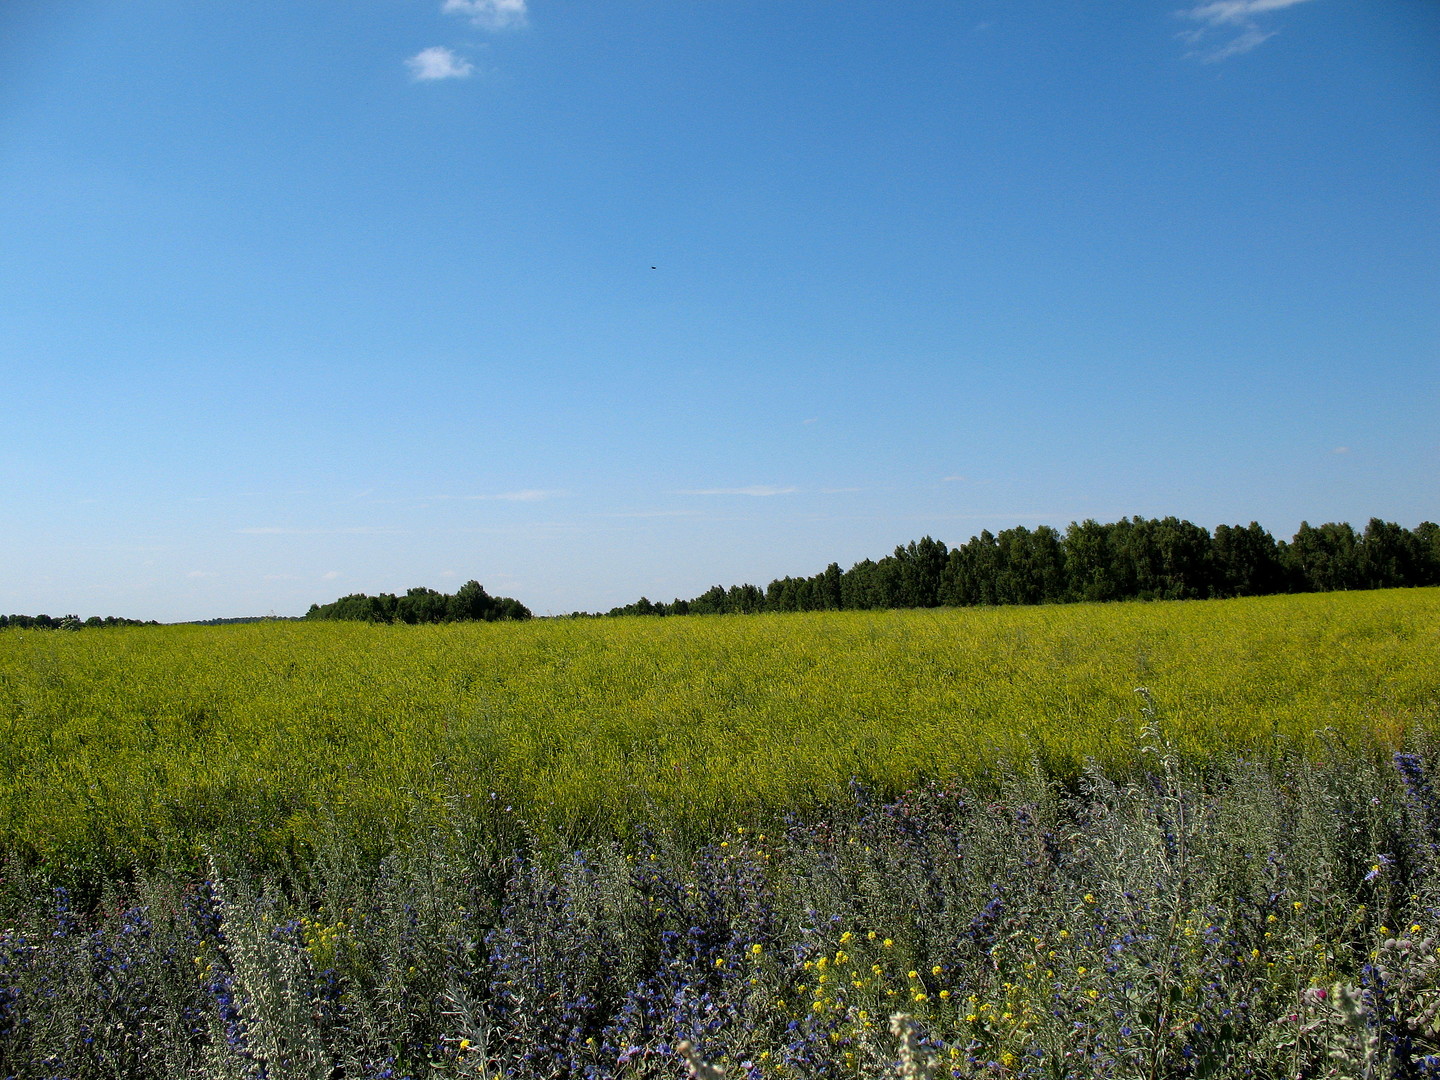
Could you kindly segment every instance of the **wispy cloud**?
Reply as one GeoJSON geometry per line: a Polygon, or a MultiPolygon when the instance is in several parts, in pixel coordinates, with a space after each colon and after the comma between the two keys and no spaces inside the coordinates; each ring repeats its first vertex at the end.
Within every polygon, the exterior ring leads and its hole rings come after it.
{"type": "Polygon", "coordinates": [[[693,518],[701,516],[700,511],[689,509],[672,509],[668,510],[652,510],[618,511],[601,515],[608,518],[637,519],[666,518],[693,518]]]}
{"type": "Polygon", "coordinates": [[[477,498],[517,502],[535,502],[563,496],[565,493],[560,491],[532,489],[510,492],[486,496],[477,496],[477,498]]]}
{"type": "Polygon", "coordinates": [[[402,534],[408,530],[385,527],[373,527],[367,526],[333,529],[296,528],[272,526],[248,527],[234,530],[237,534],[246,535],[361,535],[384,534],[402,534]]]}
{"type": "Polygon", "coordinates": [[[447,14],[460,14],[475,25],[490,30],[500,30],[524,27],[527,22],[527,0],[445,0],[442,11],[447,14]]]}
{"type": "Polygon", "coordinates": [[[420,501],[426,504],[444,502],[497,501],[514,502],[537,502],[569,496],[569,491],[549,489],[526,489],[508,492],[461,495],[439,494],[425,496],[420,501]]]}
{"type": "Polygon", "coordinates": [[[1262,25],[1258,17],[1302,3],[1308,0],[1211,0],[1177,12],[1178,16],[1200,24],[1196,29],[1181,32],[1181,38],[1194,47],[1190,55],[1212,63],[1253,50],[1276,33],[1262,25]]]}
{"type": "Polygon", "coordinates": [[[766,485],[755,485],[746,487],[683,490],[676,494],[694,496],[749,496],[764,497],[794,493],[800,489],[793,487],[782,487],[766,485]]]}
{"type": "Polygon", "coordinates": [[[432,81],[453,78],[466,78],[474,72],[474,65],[445,47],[436,46],[424,49],[405,61],[416,81],[432,81]]]}

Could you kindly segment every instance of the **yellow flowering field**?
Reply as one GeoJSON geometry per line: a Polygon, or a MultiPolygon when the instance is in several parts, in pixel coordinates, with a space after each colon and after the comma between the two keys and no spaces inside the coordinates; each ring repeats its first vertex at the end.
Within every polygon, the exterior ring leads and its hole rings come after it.
{"type": "Polygon", "coordinates": [[[810,809],[842,795],[850,781],[890,794],[928,777],[982,784],[995,768],[1039,768],[1061,778],[1077,775],[1089,757],[1122,772],[1135,759],[1140,723],[1136,687],[1147,687],[1167,736],[1186,758],[1402,747],[1440,714],[1440,590],[1424,589],[1168,603],[587,620],[421,626],[294,622],[0,633],[0,846],[12,854],[81,866],[186,865],[210,842],[238,846],[263,859],[306,848],[319,834],[339,834],[373,855],[411,832],[461,820],[575,842],[651,827],[696,832],[810,809]]]}

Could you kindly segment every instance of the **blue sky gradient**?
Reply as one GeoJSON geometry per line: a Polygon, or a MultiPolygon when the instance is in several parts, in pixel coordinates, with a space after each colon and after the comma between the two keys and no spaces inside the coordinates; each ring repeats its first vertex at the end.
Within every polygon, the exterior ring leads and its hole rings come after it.
{"type": "Polygon", "coordinates": [[[1284,539],[1300,522],[1440,519],[1440,4],[1324,0],[1041,2],[406,0],[291,4],[133,0],[0,7],[0,380],[8,408],[0,437],[0,610],[177,619],[300,612],[344,593],[454,588],[470,577],[545,614],[698,594],[708,587],[845,566],[926,534],[956,545],[984,528],[1175,513],[1205,526],[1258,520],[1284,539]]]}

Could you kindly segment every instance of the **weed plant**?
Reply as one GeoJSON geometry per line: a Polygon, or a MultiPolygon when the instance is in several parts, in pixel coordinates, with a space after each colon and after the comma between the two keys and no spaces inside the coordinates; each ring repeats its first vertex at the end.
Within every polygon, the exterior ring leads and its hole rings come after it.
{"type": "Polygon", "coordinates": [[[479,830],[423,833],[374,864],[356,858],[343,833],[321,840],[305,874],[278,881],[214,854],[202,877],[141,872],[85,911],[37,872],[15,866],[5,882],[0,958],[0,1075],[18,1077],[395,1077],[636,1078],[692,1075],[754,1078],[911,1076],[956,1077],[1412,1077],[1440,1075],[1436,1010],[1440,997],[1440,808],[1434,751],[1421,739],[1393,755],[1334,742],[1329,753],[1186,759],[1170,734],[1171,719],[1141,694],[1128,727],[1135,766],[1119,778],[1093,760],[1072,783],[1057,782],[1040,762],[995,774],[983,788],[933,781],[885,798],[856,783],[843,798],[766,826],[718,825],[704,843],[676,831],[505,854],[479,830]]]}

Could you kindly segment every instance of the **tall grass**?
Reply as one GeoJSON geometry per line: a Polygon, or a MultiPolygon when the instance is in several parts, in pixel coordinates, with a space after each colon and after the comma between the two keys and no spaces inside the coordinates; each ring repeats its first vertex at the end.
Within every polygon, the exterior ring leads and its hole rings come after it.
{"type": "Polygon", "coordinates": [[[215,861],[198,880],[149,873],[113,887],[94,911],[78,912],[70,895],[23,871],[6,882],[0,938],[0,1074],[19,1078],[360,1077],[642,1078],[682,1075],[684,1042],[700,1060],[745,1080],[902,1075],[965,1078],[1414,1077],[1439,1075],[1440,799],[1434,788],[1434,756],[1229,759],[1194,768],[1178,757],[1161,716],[1149,715],[1142,766],[1122,782],[1094,766],[1070,789],[1031,769],[1002,775],[984,792],[930,783],[881,802],[858,790],[818,818],[767,832],[717,824],[712,842],[688,848],[663,837],[497,860],[485,836],[433,834],[366,867],[346,847],[321,847],[308,882],[280,882],[215,861]]]}

